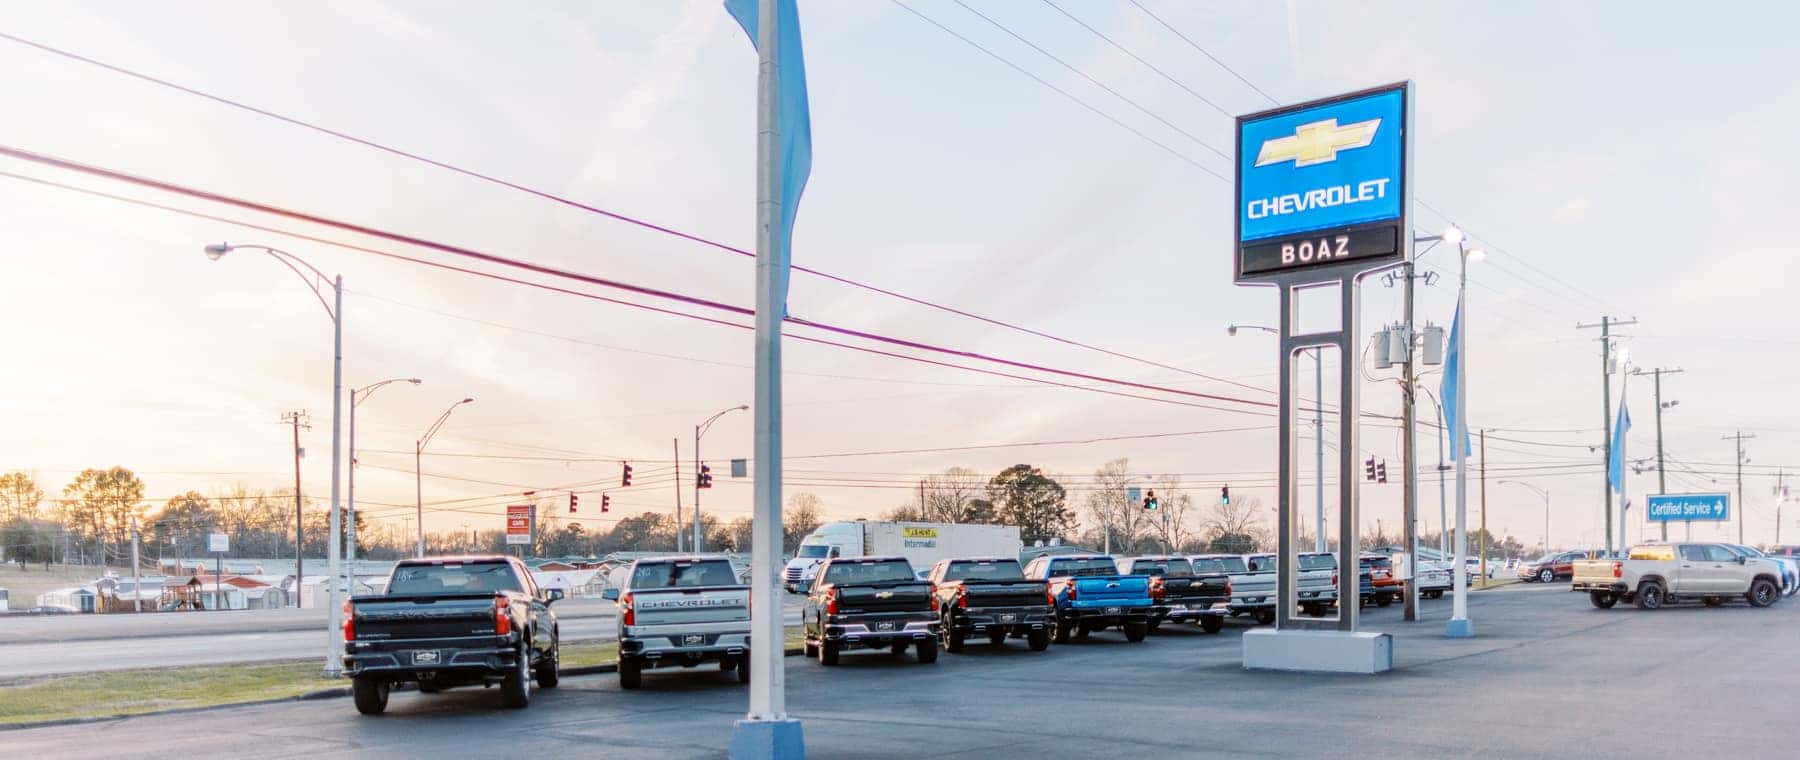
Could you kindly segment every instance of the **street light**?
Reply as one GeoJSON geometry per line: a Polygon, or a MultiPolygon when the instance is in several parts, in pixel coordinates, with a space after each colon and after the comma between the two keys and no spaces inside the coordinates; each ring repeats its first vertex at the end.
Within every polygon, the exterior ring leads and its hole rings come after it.
{"type": "MultiPolygon", "coordinates": [[[[1466,392],[1468,371],[1466,345],[1467,325],[1460,325],[1460,319],[1466,317],[1467,267],[1471,260],[1479,261],[1486,257],[1484,250],[1467,248],[1464,232],[1451,224],[1438,236],[1414,237],[1415,242],[1439,241],[1455,245],[1459,254],[1458,309],[1454,351],[1459,361],[1453,400],[1458,415],[1455,429],[1448,432],[1452,447],[1459,448],[1460,454],[1456,460],[1457,503],[1454,565],[1460,570],[1454,574],[1452,616],[1445,633],[1453,638],[1473,636],[1473,628],[1467,617],[1467,575],[1461,571],[1465,564],[1466,547],[1467,463],[1470,452],[1464,450],[1469,412],[1466,392]]],[[[1407,368],[1405,403],[1408,425],[1406,429],[1409,495],[1417,490],[1410,488],[1410,481],[1417,469],[1411,466],[1413,459],[1411,423],[1415,398],[1411,388],[1413,364],[1409,360],[1407,368]]],[[[1415,262],[1433,249],[1429,248],[1406,263],[1407,273],[1405,303],[1406,330],[1410,341],[1413,319],[1412,272],[1415,262]]],[[[1410,519],[1417,511],[1410,500],[1406,510],[1410,519]]]]}
{"type": "Polygon", "coordinates": [[[694,449],[695,463],[695,478],[693,544],[695,553],[703,552],[703,530],[701,520],[700,492],[702,460],[700,454],[700,444],[702,436],[719,418],[733,411],[745,411],[749,409],[749,405],[740,405],[717,412],[695,428],[695,445],[694,449]]]}
{"type": "Polygon", "coordinates": [[[350,565],[349,575],[353,578],[355,574],[354,565],[356,554],[357,531],[355,517],[354,482],[357,460],[356,456],[355,433],[356,408],[379,388],[394,382],[409,382],[416,387],[422,383],[421,378],[393,378],[368,385],[360,389],[352,388],[349,395],[351,400],[348,427],[349,471],[347,475],[347,502],[345,534],[345,556],[350,565]]]}
{"type": "Polygon", "coordinates": [[[1433,426],[1437,429],[1438,457],[1437,471],[1439,476],[1440,494],[1440,538],[1439,547],[1440,557],[1446,557],[1450,555],[1448,544],[1449,540],[1447,501],[1445,493],[1445,472],[1448,468],[1444,464],[1444,425],[1440,423],[1443,419],[1442,403],[1427,385],[1419,384],[1417,388],[1426,392],[1438,411],[1439,424],[1433,426]]]}
{"type": "MultiPolygon", "coordinates": [[[[327,542],[329,573],[328,621],[325,672],[329,677],[342,673],[338,655],[341,620],[337,581],[340,571],[339,543],[342,529],[339,512],[339,488],[341,475],[340,426],[342,410],[342,312],[343,280],[341,276],[330,277],[298,256],[275,248],[261,245],[237,245],[222,242],[205,246],[204,251],[209,260],[217,261],[233,250],[261,250],[282,263],[308,284],[333,324],[333,413],[331,481],[331,509],[328,521],[329,536],[327,542]],[[334,294],[332,303],[327,302],[323,293],[328,285],[334,294]]],[[[296,527],[296,607],[298,607],[303,581],[303,524],[297,492],[296,527]]]]}
{"type": "MultiPolygon", "coordinates": [[[[1326,543],[1324,535],[1324,497],[1323,493],[1324,477],[1323,455],[1324,451],[1323,428],[1322,348],[1316,347],[1309,350],[1315,360],[1315,410],[1316,480],[1315,552],[1322,553],[1326,552],[1326,543]]],[[[1231,324],[1227,326],[1228,336],[1235,336],[1240,329],[1254,329],[1273,334],[1280,335],[1279,330],[1267,326],[1231,324]]]]}
{"type": "Polygon", "coordinates": [[[416,557],[423,558],[425,554],[422,502],[422,450],[441,428],[455,409],[464,404],[473,403],[473,397],[466,397],[450,405],[415,443],[415,471],[417,535],[416,557]]]}
{"type": "Polygon", "coordinates": [[[1514,484],[1528,488],[1538,493],[1543,498],[1545,509],[1545,524],[1543,546],[1543,552],[1548,554],[1550,506],[1550,496],[1547,490],[1524,482],[1513,480],[1499,480],[1498,484],[1514,484]]]}

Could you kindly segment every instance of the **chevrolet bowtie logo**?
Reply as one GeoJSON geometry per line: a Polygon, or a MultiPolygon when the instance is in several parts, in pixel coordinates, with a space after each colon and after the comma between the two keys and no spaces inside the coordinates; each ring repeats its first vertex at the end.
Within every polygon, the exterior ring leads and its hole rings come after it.
{"type": "Polygon", "coordinates": [[[876,598],[885,599],[893,597],[893,592],[889,591],[881,591],[876,594],[876,598]]]}
{"type": "Polygon", "coordinates": [[[1265,141],[1261,147],[1255,166],[1259,167],[1292,160],[1297,168],[1334,161],[1339,152],[1369,146],[1372,142],[1382,120],[1376,118],[1339,127],[1336,118],[1299,125],[1294,135],[1265,141]]]}

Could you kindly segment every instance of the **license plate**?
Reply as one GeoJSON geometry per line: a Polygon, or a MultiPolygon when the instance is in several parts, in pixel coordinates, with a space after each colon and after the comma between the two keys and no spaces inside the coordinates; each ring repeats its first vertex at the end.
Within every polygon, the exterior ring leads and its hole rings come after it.
{"type": "Polygon", "coordinates": [[[1121,613],[1122,609],[1121,607],[1106,607],[1104,611],[1105,615],[1117,615],[1121,613]]]}
{"type": "Polygon", "coordinates": [[[694,646],[702,645],[704,642],[704,636],[699,634],[688,634],[683,637],[683,645],[694,646]]]}
{"type": "Polygon", "coordinates": [[[418,650],[411,653],[412,662],[416,665],[434,665],[440,663],[440,655],[438,651],[432,650],[418,650]]]}
{"type": "Polygon", "coordinates": [[[1003,623],[1010,623],[1015,622],[1017,618],[1015,614],[1003,614],[999,616],[999,621],[1003,623]]]}
{"type": "Polygon", "coordinates": [[[895,624],[892,622],[878,622],[875,627],[877,631],[891,631],[895,629],[895,624]]]}
{"type": "Polygon", "coordinates": [[[1316,592],[1301,592],[1299,597],[1306,598],[1310,598],[1316,596],[1316,592]]]}
{"type": "Polygon", "coordinates": [[[1255,597],[1253,598],[1248,598],[1246,602],[1253,603],[1260,603],[1264,601],[1264,597],[1255,597]]]}

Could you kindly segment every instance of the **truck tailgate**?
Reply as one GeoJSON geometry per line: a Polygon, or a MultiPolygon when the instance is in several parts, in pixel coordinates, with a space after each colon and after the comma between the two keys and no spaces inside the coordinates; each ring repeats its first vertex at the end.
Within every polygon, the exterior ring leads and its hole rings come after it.
{"type": "Polygon", "coordinates": [[[1117,600],[1127,602],[1149,598],[1148,576],[1113,576],[1111,577],[1080,577],[1075,579],[1075,585],[1078,601],[1084,604],[1117,600]]]}
{"type": "Polygon", "coordinates": [[[495,596],[490,593],[478,594],[360,597],[352,600],[355,636],[360,640],[394,640],[461,637],[493,634],[495,630],[495,596]]]}
{"type": "Polygon", "coordinates": [[[1213,575],[1208,576],[1164,578],[1164,600],[1170,602],[1176,602],[1191,599],[1211,599],[1222,600],[1226,599],[1229,584],[1227,575],[1213,575]]]}
{"type": "Polygon", "coordinates": [[[1607,559],[1581,559],[1573,562],[1573,583],[1578,584],[1586,583],[1606,585],[1618,582],[1619,578],[1615,576],[1614,571],[1615,560],[1607,559]]]}
{"type": "Polygon", "coordinates": [[[721,587],[661,588],[633,590],[631,594],[636,626],[680,625],[684,624],[741,622],[749,620],[749,588],[745,586],[721,587]]]}
{"type": "Polygon", "coordinates": [[[931,608],[932,587],[930,583],[911,581],[900,581],[888,583],[843,585],[836,586],[839,614],[848,614],[876,612],[912,612],[925,611],[931,608]]]}
{"type": "Polygon", "coordinates": [[[1044,581],[1027,580],[993,581],[973,580],[963,580],[967,607],[1014,607],[1046,604],[1046,585],[1044,581]]]}

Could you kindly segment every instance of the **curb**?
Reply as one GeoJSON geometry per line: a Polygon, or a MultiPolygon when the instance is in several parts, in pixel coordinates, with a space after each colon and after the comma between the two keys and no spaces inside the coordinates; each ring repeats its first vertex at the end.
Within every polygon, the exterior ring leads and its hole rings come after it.
{"type": "MultiPolygon", "coordinates": [[[[307,692],[296,696],[207,706],[178,708],[148,712],[112,715],[56,719],[25,723],[0,724],[0,733],[10,731],[86,724],[143,717],[187,714],[225,709],[305,701],[311,701],[344,698],[351,696],[352,692],[349,687],[333,687],[307,692]]],[[[582,676],[617,673],[616,663],[562,669],[559,673],[564,676],[582,676]]],[[[786,648],[783,656],[791,657],[803,654],[802,648],[786,648]]],[[[395,687],[394,691],[414,691],[414,686],[395,687]]]]}

